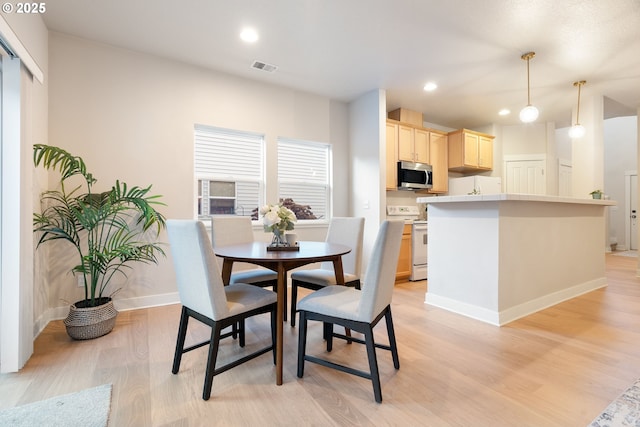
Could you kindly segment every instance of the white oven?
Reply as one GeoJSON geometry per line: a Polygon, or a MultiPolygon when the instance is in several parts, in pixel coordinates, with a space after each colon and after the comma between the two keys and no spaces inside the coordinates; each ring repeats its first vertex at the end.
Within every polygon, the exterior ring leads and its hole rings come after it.
{"type": "Polygon", "coordinates": [[[411,269],[410,281],[414,281],[423,280],[427,279],[427,265],[428,229],[427,221],[414,221],[412,225],[412,231],[411,240],[412,244],[411,261],[412,264],[411,269]]]}

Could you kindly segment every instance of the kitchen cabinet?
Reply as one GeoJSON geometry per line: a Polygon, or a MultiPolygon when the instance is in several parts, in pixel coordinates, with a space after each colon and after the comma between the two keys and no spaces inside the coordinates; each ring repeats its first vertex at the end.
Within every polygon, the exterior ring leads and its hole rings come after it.
{"type": "Polygon", "coordinates": [[[428,193],[432,193],[439,194],[448,192],[448,136],[443,133],[431,131],[429,139],[429,151],[432,168],[432,188],[428,190],[428,193]]]}
{"type": "Polygon", "coordinates": [[[438,194],[448,192],[448,161],[447,134],[436,130],[413,126],[390,119],[386,123],[386,190],[397,190],[397,162],[401,160],[428,164],[432,165],[433,179],[433,188],[420,193],[431,193],[438,194]]]}
{"type": "Polygon", "coordinates": [[[462,129],[448,133],[448,166],[449,170],[459,172],[484,171],[493,169],[493,136],[465,129],[462,129]]]}
{"type": "Polygon", "coordinates": [[[387,120],[386,127],[386,190],[397,190],[397,160],[398,132],[399,125],[398,123],[387,120]]]}
{"type": "Polygon", "coordinates": [[[398,124],[398,160],[420,163],[429,163],[429,131],[426,129],[403,124],[398,124]]]}
{"type": "Polygon", "coordinates": [[[423,113],[402,108],[398,108],[398,109],[388,112],[388,118],[391,119],[409,124],[418,127],[423,127],[423,113]]]}
{"type": "Polygon", "coordinates": [[[412,228],[411,224],[405,224],[403,230],[402,238],[401,243],[396,273],[396,281],[406,280],[410,277],[411,273],[411,236],[412,228]]]}

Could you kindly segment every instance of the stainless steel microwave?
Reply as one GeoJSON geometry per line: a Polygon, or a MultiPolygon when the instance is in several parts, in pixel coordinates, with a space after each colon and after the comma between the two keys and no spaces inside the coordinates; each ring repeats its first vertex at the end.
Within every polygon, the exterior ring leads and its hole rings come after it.
{"type": "Polygon", "coordinates": [[[399,161],[397,164],[397,182],[398,190],[419,190],[432,188],[432,166],[424,163],[416,163],[404,161],[399,161]]]}

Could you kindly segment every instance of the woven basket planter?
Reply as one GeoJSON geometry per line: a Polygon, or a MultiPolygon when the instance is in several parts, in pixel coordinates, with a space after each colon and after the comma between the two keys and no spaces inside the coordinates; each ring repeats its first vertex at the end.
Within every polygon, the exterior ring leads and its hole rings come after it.
{"type": "Polygon", "coordinates": [[[70,306],[70,310],[67,318],[63,320],[68,334],[72,339],[81,340],[93,339],[108,334],[115,326],[116,317],[118,313],[111,298],[104,297],[99,300],[102,304],[95,307],[81,307],[85,301],[79,301],[70,306]]]}

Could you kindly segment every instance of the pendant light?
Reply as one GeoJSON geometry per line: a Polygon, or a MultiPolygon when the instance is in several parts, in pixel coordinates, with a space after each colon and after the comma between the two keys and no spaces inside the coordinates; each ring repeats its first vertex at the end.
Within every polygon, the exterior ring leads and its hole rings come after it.
{"type": "Polygon", "coordinates": [[[530,97],[530,84],[529,65],[529,61],[535,56],[535,52],[529,52],[522,55],[520,58],[527,61],[527,106],[523,108],[520,112],[519,116],[521,121],[525,123],[529,123],[535,121],[538,117],[539,113],[537,108],[531,104],[530,97]]]}
{"type": "Polygon", "coordinates": [[[583,137],[586,131],[584,126],[580,125],[579,121],[580,101],[581,87],[587,82],[584,80],[572,83],[574,87],[578,87],[578,97],[576,113],[576,120],[575,125],[572,126],[569,131],[569,136],[573,139],[575,139],[583,137]]]}

